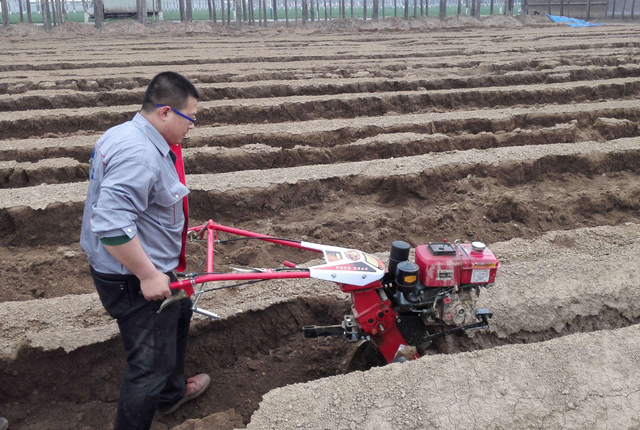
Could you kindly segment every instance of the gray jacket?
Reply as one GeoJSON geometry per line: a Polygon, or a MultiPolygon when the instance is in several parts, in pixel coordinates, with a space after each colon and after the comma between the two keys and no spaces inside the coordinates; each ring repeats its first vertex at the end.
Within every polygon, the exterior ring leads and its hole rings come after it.
{"type": "Polygon", "coordinates": [[[132,238],[137,234],[143,248],[156,268],[163,272],[174,270],[178,264],[184,221],[183,198],[190,192],[179,180],[170,151],[169,145],[156,129],[141,115],[137,114],[133,120],[109,129],[96,143],[90,162],[90,182],[84,210],[80,242],[82,249],[87,253],[90,264],[98,272],[116,274],[132,274],[108,253],[100,241],[101,238],[111,238],[125,235],[132,238]]]}

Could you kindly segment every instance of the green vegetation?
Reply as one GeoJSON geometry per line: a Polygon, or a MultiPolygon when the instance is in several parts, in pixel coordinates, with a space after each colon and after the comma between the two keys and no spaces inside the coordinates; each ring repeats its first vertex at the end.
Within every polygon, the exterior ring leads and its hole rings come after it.
{"type": "MultiPolygon", "coordinates": [[[[84,12],[68,12],[67,15],[69,22],[84,22],[84,12]]],[[[15,14],[9,14],[9,18],[10,24],[20,23],[20,17],[19,12],[15,14]]],[[[37,23],[41,24],[43,22],[42,18],[42,14],[32,12],[32,17],[33,23],[37,23]]],[[[28,22],[26,10],[24,12],[24,22],[28,22]]],[[[2,15],[0,12],[0,22],[2,15]]]]}

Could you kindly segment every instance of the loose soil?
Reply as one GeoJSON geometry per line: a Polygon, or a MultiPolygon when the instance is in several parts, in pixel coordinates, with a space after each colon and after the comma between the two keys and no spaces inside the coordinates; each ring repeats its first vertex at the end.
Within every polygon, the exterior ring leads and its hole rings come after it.
{"type": "MultiPolygon", "coordinates": [[[[439,339],[421,360],[367,370],[379,363],[371,353],[355,373],[348,360],[356,347],[340,339],[302,340],[300,326],[336,324],[349,312],[349,297],[332,284],[316,281],[267,282],[222,290],[205,297],[200,305],[222,315],[220,322],[194,317],[186,373],[208,372],[216,383],[202,397],[154,423],[154,429],[306,428],[311,429],[481,427],[510,428],[632,428],[638,421],[637,372],[639,307],[637,258],[640,239],[640,57],[639,26],[632,24],[577,29],[546,23],[546,17],[491,17],[479,21],[468,17],[370,22],[338,21],[286,28],[282,22],[269,29],[246,27],[241,31],[209,23],[111,24],[100,31],[80,24],[66,24],[47,34],[34,26],[16,25],[1,30],[0,105],[0,299],[0,410],[16,429],[111,429],[125,359],[116,326],[99,304],[78,239],[93,144],[104,130],[135,115],[148,80],[160,71],[175,70],[191,78],[201,91],[197,127],[184,142],[193,227],[212,218],[217,222],[267,234],[360,249],[386,258],[392,240],[402,239],[414,246],[443,238],[485,241],[501,260],[497,284],[481,293],[480,304],[493,310],[492,331],[439,339]]],[[[227,271],[231,265],[276,266],[287,260],[306,265],[315,255],[251,240],[217,246],[216,270],[227,271]]],[[[188,248],[189,271],[196,268],[205,254],[205,244],[194,242],[188,248]]]]}

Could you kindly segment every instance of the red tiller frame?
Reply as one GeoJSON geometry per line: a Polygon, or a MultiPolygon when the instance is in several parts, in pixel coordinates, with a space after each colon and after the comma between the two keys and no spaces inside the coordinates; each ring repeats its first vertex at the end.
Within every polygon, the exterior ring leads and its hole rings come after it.
{"type": "MultiPolygon", "coordinates": [[[[381,297],[377,290],[383,287],[379,280],[364,286],[358,286],[336,282],[343,292],[351,294],[352,304],[352,310],[361,328],[373,339],[385,358],[389,363],[394,361],[401,345],[408,345],[396,324],[398,316],[392,309],[390,301],[385,297],[381,297]]],[[[202,239],[207,232],[207,249],[206,274],[171,283],[169,288],[184,290],[190,297],[195,294],[194,285],[220,281],[242,281],[280,279],[311,278],[310,270],[278,272],[268,269],[259,273],[232,273],[214,274],[214,243],[218,236],[216,232],[224,232],[240,236],[257,238],[261,240],[295,248],[322,253],[319,249],[306,247],[295,241],[284,240],[270,236],[217,224],[210,220],[205,224],[187,229],[191,232],[195,232],[202,239]]],[[[210,317],[219,318],[215,313],[199,309],[195,311],[210,317]]],[[[293,264],[284,261],[284,265],[296,268],[293,264]]],[[[193,309],[197,309],[198,294],[193,309]]],[[[419,358],[417,352],[412,358],[419,358]]]]}
{"type": "Polygon", "coordinates": [[[207,255],[206,270],[207,274],[184,280],[174,282],[170,284],[170,289],[182,289],[190,296],[195,294],[194,285],[211,282],[237,280],[242,281],[256,280],[279,279],[310,278],[310,273],[307,271],[298,271],[276,272],[268,270],[261,273],[236,273],[214,274],[214,243],[217,237],[216,232],[224,232],[246,237],[255,237],[262,240],[296,248],[316,252],[322,253],[322,251],[301,246],[299,242],[283,240],[269,236],[214,223],[211,219],[207,223],[200,226],[189,228],[188,232],[195,231],[201,239],[206,231],[207,235],[207,255]]]}

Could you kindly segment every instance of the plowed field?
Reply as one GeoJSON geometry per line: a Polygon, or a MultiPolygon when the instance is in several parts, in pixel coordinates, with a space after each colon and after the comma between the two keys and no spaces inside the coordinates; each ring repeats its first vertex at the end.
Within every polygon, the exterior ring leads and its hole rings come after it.
{"type": "MultiPolygon", "coordinates": [[[[392,240],[405,240],[414,246],[443,238],[485,241],[501,261],[496,284],[480,296],[480,306],[493,309],[492,331],[437,340],[428,355],[416,361],[346,374],[351,345],[340,339],[303,340],[299,329],[304,325],[337,323],[349,309],[349,297],[332,284],[314,280],[268,282],[212,292],[199,303],[222,316],[220,322],[194,317],[186,373],[208,372],[214,383],[203,396],[154,423],[154,429],[264,429],[637,428],[640,422],[640,169],[640,26],[631,23],[579,29],[496,17],[482,21],[426,18],[421,24],[315,24],[304,28],[246,29],[239,33],[197,25],[171,25],[166,34],[128,24],[88,36],[76,26],[22,37],[16,29],[0,31],[0,325],[0,412],[15,429],[111,429],[125,362],[117,327],[101,306],[90,277],[88,263],[78,244],[92,146],[103,131],[135,115],[149,80],[158,72],[171,69],[190,77],[201,92],[197,125],[184,144],[192,227],[208,220],[276,236],[360,249],[385,259],[392,240]]],[[[219,245],[215,268],[227,271],[229,264],[274,267],[287,260],[303,264],[317,255],[257,242],[219,245]]],[[[194,270],[205,255],[205,246],[195,242],[188,247],[189,267],[194,270]]]]}

